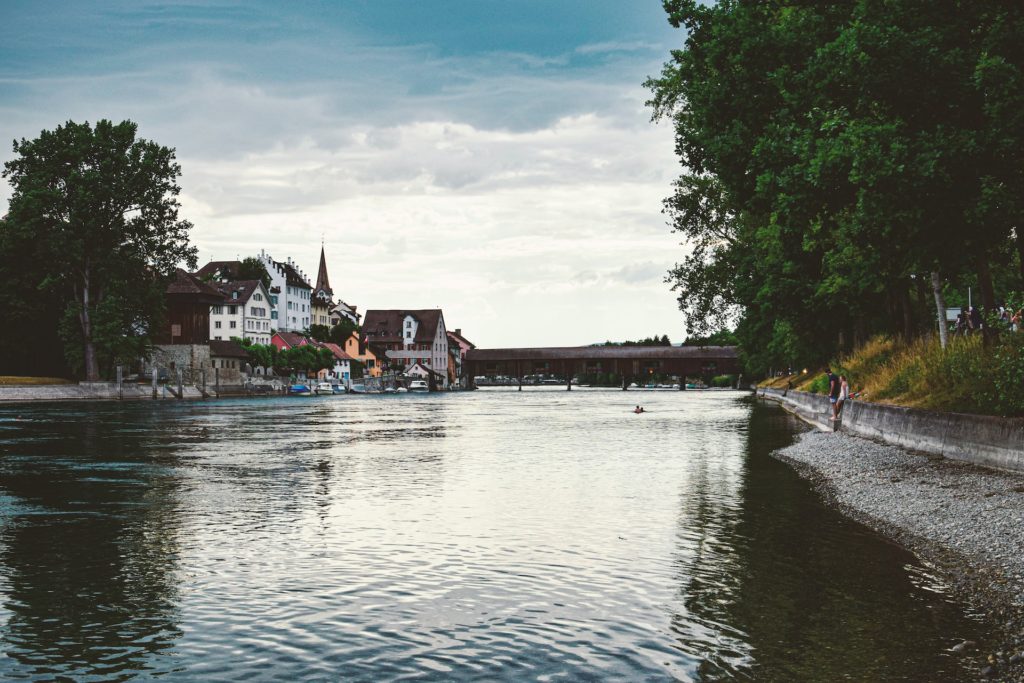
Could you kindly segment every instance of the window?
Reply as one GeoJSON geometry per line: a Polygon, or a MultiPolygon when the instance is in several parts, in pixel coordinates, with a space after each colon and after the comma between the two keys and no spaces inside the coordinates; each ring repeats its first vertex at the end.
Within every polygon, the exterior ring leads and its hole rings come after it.
{"type": "Polygon", "coordinates": [[[278,296],[276,295],[271,295],[271,301],[273,305],[277,305],[278,303],[278,296]]]}
{"type": "Polygon", "coordinates": [[[232,329],[236,329],[237,325],[237,322],[233,320],[229,322],[231,323],[230,324],[229,327],[232,329]]]}
{"type": "Polygon", "coordinates": [[[258,293],[254,293],[253,298],[256,301],[263,301],[263,299],[262,294],[258,293]]]}
{"type": "Polygon", "coordinates": [[[237,291],[233,291],[232,294],[232,299],[238,300],[238,293],[237,291]]]}
{"type": "Polygon", "coordinates": [[[406,328],[408,329],[412,327],[412,325],[411,321],[406,321],[406,328]]]}
{"type": "Polygon", "coordinates": [[[215,329],[221,329],[222,325],[221,321],[215,321],[214,324],[215,329]]]}
{"type": "Polygon", "coordinates": [[[271,319],[273,320],[277,320],[278,318],[278,313],[276,310],[271,312],[271,319]]]}
{"type": "Polygon", "coordinates": [[[215,335],[215,340],[220,340],[223,338],[219,335],[217,335],[216,337],[215,335]]]}
{"type": "Polygon", "coordinates": [[[237,312],[237,306],[232,305],[228,307],[228,313],[231,315],[235,315],[237,312]]]}
{"type": "Polygon", "coordinates": [[[223,306],[219,305],[216,305],[212,307],[212,313],[216,315],[219,315],[223,313],[223,306]]]}

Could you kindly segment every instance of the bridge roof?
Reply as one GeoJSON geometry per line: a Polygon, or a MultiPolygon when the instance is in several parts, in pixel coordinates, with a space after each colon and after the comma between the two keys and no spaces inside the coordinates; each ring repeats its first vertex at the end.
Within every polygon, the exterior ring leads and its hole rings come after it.
{"type": "Polygon", "coordinates": [[[476,361],[542,360],[589,360],[612,359],[645,360],[668,359],[707,359],[711,360],[734,359],[738,357],[737,346],[584,346],[575,347],[506,348],[502,349],[473,349],[467,352],[465,360],[476,361]]]}

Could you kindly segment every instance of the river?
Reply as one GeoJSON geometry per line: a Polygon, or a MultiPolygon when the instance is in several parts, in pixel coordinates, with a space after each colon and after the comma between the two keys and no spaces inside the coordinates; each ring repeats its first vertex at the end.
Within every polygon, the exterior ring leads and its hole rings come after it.
{"type": "Polygon", "coordinates": [[[830,510],[790,468],[768,456],[800,429],[787,414],[738,392],[619,391],[536,387],[519,392],[502,388],[447,394],[0,406],[0,679],[116,680],[159,675],[169,680],[387,680],[413,678],[440,680],[836,680],[943,680],[969,678],[947,649],[983,630],[911,554],[830,510]]]}

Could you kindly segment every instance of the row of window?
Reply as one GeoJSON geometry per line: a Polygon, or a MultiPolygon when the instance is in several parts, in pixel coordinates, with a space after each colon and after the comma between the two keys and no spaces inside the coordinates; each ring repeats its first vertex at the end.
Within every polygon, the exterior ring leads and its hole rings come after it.
{"type": "Polygon", "coordinates": [[[301,299],[310,299],[310,291],[302,288],[288,286],[287,289],[288,294],[296,296],[301,299]]]}

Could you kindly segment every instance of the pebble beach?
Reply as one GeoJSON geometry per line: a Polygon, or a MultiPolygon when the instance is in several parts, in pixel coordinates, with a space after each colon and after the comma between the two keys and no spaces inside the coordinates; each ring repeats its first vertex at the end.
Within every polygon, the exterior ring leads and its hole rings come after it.
{"type": "Polygon", "coordinates": [[[963,656],[973,658],[980,676],[994,680],[1024,681],[1024,474],[997,471],[908,451],[843,434],[814,431],[801,434],[796,443],[773,454],[806,476],[826,499],[849,516],[886,535],[912,551],[935,568],[955,596],[967,603],[994,631],[990,643],[961,643],[952,648],[963,656]]]}

